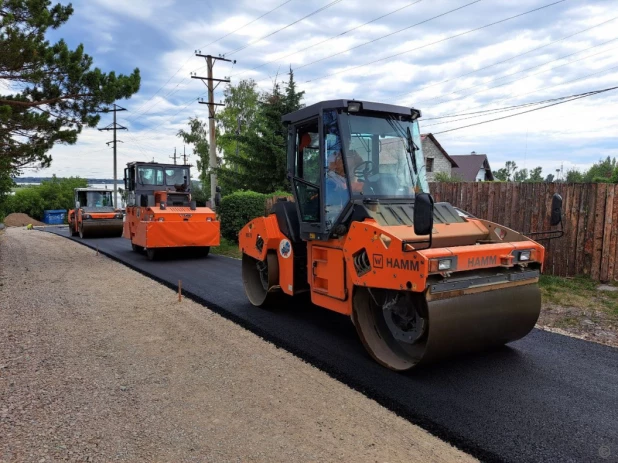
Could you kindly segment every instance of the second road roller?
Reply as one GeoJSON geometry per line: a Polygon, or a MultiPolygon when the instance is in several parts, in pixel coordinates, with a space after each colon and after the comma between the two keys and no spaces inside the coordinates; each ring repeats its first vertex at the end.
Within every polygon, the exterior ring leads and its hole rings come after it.
{"type": "Polygon", "coordinates": [[[76,188],[74,191],[75,201],[75,205],[74,209],[69,210],[68,217],[69,229],[72,236],[78,235],[82,238],[95,237],[118,237],[122,235],[123,227],[123,212],[113,206],[113,191],[93,188],[76,188]]]}
{"type": "MultiPolygon", "coordinates": [[[[544,260],[545,247],[527,236],[496,223],[474,217],[445,202],[434,203],[429,191],[419,128],[420,111],[414,108],[354,100],[332,100],[311,105],[283,117],[288,128],[287,155],[288,173],[295,201],[277,201],[269,216],[253,219],[239,232],[239,246],[242,253],[242,278],[249,301],[256,306],[266,306],[308,292],[313,304],[351,317],[361,341],[374,360],[393,370],[404,371],[424,363],[449,356],[501,345],[522,338],[532,330],[540,314],[541,298],[538,283],[544,260]]],[[[550,238],[560,236],[562,198],[554,194],[551,206],[551,227],[543,237],[550,238]]]]}

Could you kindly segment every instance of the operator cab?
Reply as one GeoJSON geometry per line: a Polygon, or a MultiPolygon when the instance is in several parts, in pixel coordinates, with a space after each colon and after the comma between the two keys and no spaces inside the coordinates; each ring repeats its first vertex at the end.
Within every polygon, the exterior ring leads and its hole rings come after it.
{"type": "Polygon", "coordinates": [[[134,162],[127,165],[124,180],[127,193],[127,206],[150,207],[163,204],[163,207],[190,207],[190,167],[185,165],[164,164],[140,162],[134,162]]]}
{"type": "Polygon", "coordinates": [[[91,212],[96,210],[96,212],[114,212],[115,210],[113,203],[113,191],[109,190],[105,190],[88,188],[79,188],[74,190],[75,198],[75,203],[77,208],[80,208],[86,212],[91,212]]]}
{"type": "Polygon", "coordinates": [[[413,108],[350,100],[333,100],[312,105],[285,116],[283,120],[288,126],[288,175],[291,179],[298,210],[300,237],[305,240],[324,240],[345,234],[351,221],[361,221],[370,216],[383,225],[413,225],[415,195],[429,192],[418,122],[421,112],[413,108]]]}

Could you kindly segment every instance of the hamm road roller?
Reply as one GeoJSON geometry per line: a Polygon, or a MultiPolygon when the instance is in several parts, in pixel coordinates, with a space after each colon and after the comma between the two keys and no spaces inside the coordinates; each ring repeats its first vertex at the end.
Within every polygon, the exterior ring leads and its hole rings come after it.
{"type": "MultiPolygon", "coordinates": [[[[538,282],[544,259],[544,247],[522,234],[495,223],[473,217],[445,202],[435,203],[429,193],[418,122],[420,111],[412,108],[353,100],[337,100],[318,103],[284,116],[283,121],[288,127],[288,175],[293,186],[294,202],[278,201],[268,216],[255,219],[243,227],[239,235],[239,246],[242,253],[242,278],[248,299],[254,306],[265,306],[308,291],[313,304],[351,317],[361,341],[370,355],[379,363],[391,369],[401,371],[444,357],[500,345],[522,338],[534,327],[540,313],[541,299],[538,282]]],[[[552,229],[561,223],[561,198],[556,194],[552,201],[552,229]]]]}
{"type": "Polygon", "coordinates": [[[69,229],[72,236],[78,235],[82,238],[95,237],[118,237],[122,236],[123,228],[123,216],[122,212],[114,207],[112,197],[112,191],[92,188],[77,188],[74,190],[75,202],[75,208],[68,211],[68,217],[69,229]]]}
{"type": "Polygon", "coordinates": [[[122,236],[131,240],[133,251],[146,251],[148,259],[153,260],[161,250],[168,249],[193,248],[196,254],[204,257],[208,255],[211,246],[218,246],[220,242],[220,227],[215,214],[210,208],[197,206],[191,198],[190,167],[186,165],[134,162],[127,165],[124,179],[127,196],[126,219],[122,236]]]}

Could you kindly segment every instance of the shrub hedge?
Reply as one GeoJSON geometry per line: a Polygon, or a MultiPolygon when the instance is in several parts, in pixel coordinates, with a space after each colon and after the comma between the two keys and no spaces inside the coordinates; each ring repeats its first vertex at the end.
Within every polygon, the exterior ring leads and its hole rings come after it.
{"type": "Polygon", "coordinates": [[[265,214],[265,208],[266,200],[274,196],[289,196],[289,193],[281,191],[270,194],[264,194],[251,191],[238,191],[223,197],[218,211],[221,224],[221,235],[225,238],[237,242],[239,231],[250,221],[265,214]]]}

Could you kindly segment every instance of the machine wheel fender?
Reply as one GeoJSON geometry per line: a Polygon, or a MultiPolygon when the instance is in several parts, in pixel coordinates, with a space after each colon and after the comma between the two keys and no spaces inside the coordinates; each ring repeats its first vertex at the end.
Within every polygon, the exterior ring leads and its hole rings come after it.
{"type": "Polygon", "coordinates": [[[286,238],[280,231],[275,215],[257,218],[251,221],[242,228],[239,233],[239,249],[244,253],[254,258],[262,261],[265,260],[268,251],[276,252],[277,256],[281,258],[279,251],[281,241],[286,238]]]}

